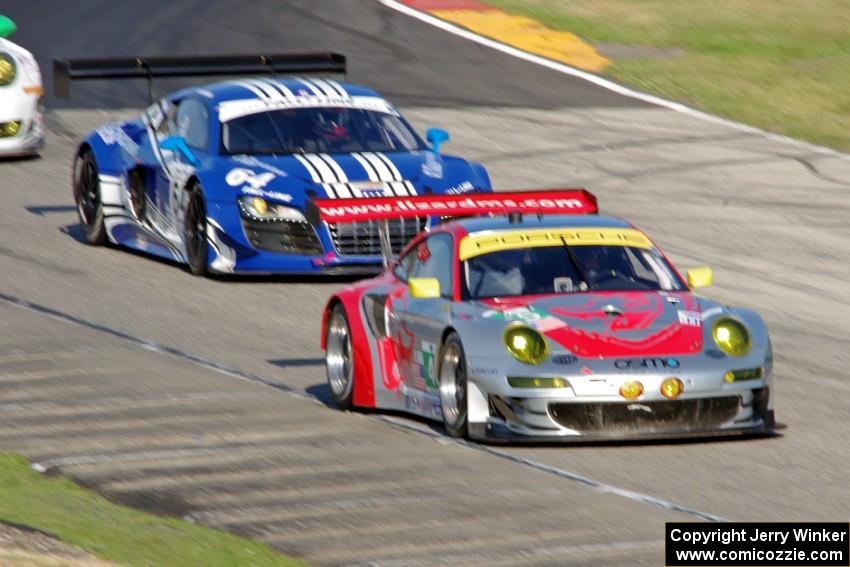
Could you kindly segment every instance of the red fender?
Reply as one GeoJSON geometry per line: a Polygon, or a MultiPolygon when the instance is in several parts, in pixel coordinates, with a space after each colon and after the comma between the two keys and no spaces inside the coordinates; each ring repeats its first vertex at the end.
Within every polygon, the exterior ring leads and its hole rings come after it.
{"type": "Polygon", "coordinates": [[[365,287],[351,290],[347,290],[329,300],[323,312],[321,344],[322,351],[326,350],[327,325],[330,309],[337,302],[341,303],[345,311],[349,324],[351,334],[354,362],[353,404],[358,407],[375,408],[374,376],[371,351],[368,335],[360,311],[359,307],[365,287]]]}

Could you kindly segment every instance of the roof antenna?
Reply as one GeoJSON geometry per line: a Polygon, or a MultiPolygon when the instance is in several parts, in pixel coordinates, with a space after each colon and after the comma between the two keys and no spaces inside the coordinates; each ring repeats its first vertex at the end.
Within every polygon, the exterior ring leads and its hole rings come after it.
{"type": "Polygon", "coordinates": [[[153,79],[150,67],[147,61],[146,61],[141,58],[136,58],[136,64],[138,68],[142,69],[145,73],[147,82],[148,90],[148,94],[149,104],[153,104],[155,102],[154,95],[153,79]]]}
{"type": "Polygon", "coordinates": [[[270,74],[273,79],[276,79],[277,77],[273,62],[269,57],[262,55],[260,57],[261,62],[267,66],[270,74]]]}
{"type": "Polygon", "coordinates": [[[508,222],[511,224],[518,224],[522,223],[523,217],[521,212],[517,211],[512,211],[508,213],[508,222]]]}

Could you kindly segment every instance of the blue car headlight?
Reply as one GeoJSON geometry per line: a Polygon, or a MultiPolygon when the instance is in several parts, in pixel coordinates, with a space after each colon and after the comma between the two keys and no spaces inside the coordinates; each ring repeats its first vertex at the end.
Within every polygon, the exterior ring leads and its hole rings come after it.
{"type": "Polygon", "coordinates": [[[296,208],[280,204],[267,201],[261,197],[253,196],[243,196],[238,199],[240,211],[245,218],[256,221],[265,221],[270,222],[279,221],[300,222],[306,224],[307,220],[303,212],[296,208]]]}

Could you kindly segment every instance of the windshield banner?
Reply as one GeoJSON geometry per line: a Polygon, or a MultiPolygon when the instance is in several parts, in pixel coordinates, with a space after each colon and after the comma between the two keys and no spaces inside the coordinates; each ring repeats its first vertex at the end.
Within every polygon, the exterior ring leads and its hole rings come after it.
{"type": "Polygon", "coordinates": [[[553,189],[549,190],[518,191],[480,194],[452,195],[431,195],[411,197],[394,197],[311,200],[307,207],[307,219],[315,225],[325,222],[333,223],[431,216],[459,217],[493,214],[504,214],[516,212],[527,214],[564,214],[577,215],[598,213],[596,197],[585,189],[553,189]]]}

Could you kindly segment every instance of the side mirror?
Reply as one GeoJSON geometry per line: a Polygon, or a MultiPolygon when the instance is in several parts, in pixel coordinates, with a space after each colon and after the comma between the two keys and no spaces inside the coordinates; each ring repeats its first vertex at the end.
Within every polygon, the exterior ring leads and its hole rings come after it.
{"type": "Polygon", "coordinates": [[[5,38],[11,36],[17,30],[17,26],[11,19],[6,16],[0,15],[0,38],[5,38]]]}
{"type": "Polygon", "coordinates": [[[686,274],[687,278],[687,282],[690,288],[695,289],[703,288],[711,286],[713,282],[713,272],[711,268],[707,267],[700,267],[687,270],[686,274]]]}
{"type": "Polygon", "coordinates": [[[440,298],[440,286],[438,278],[409,278],[408,284],[411,297],[422,299],[440,298]]]}
{"type": "Polygon", "coordinates": [[[449,141],[450,137],[448,132],[444,130],[436,128],[429,128],[426,133],[427,141],[431,144],[433,153],[439,153],[439,149],[441,144],[449,141]]]}
{"type": "Polygon", "coordinates": [[[181,153],[192,165],[198,165],[198,160],[186,143],[184,138],[180,136],[170,136],[161,141],[159,145],[161,149],[173,151],[181,153]]]}

